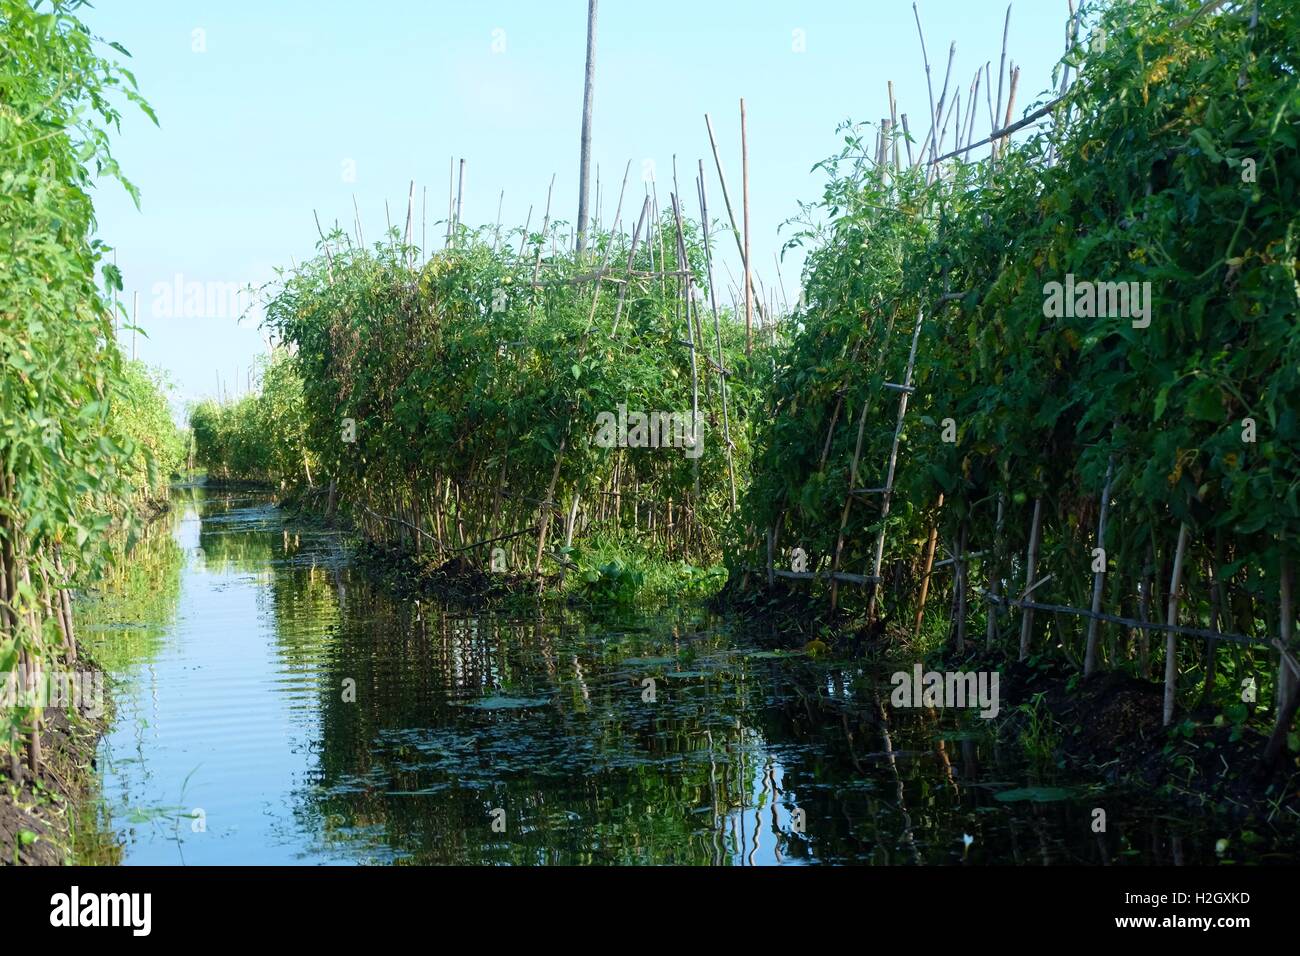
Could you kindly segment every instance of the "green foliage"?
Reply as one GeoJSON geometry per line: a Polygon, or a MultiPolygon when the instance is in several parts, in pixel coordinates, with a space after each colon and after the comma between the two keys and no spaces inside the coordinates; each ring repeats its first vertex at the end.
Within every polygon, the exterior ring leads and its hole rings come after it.
{"type": "Polygon", "coordinates": [[[169,388],[161,373],[152,372],[140,362],[128,362],[122,364],[122,377],[112,404],[112,435],[117,444],[134,452],[126,469],[126,478],[138,494],[158,501],[166,496],[169,479],[180,472],[187,453],[188,435],[175,424],[165,395],[169,388]]]}
{"type": "MultiPolygon", "coordinates": [[[[1105,603],[1137,615],[1137,585],[1146,571],[1165,584],[1178,525],[1187,521],[1194,547],[1185,574],[1188,617],[1208,623],[1208,568],[1219,536],[1228,624],[1252,632],[1276,624],[1279,557],[1300,558],[1300,338],[1297,334],[1297,242],[1300,238],[1297,53],[1300,48],[1300,6],[1245,4],[1181,24],[1195,6],[1183,0],[1137,0],[1091,8],[1089,27],[1106,31],[1105,49],[1075,48],[1066,59],[1080,74],[1048,127],[986,162],[947,162],[932,183],[921,168],[891,174],[871,161],[875,138],[851,126],[842,152],[822,165],[829,179],[819,210],[829,225],[803,228],[792,242],[810,244],[800,331],[778,365],[771,400],[776,411],[756,437],[754,477],[743,508],[757,528],[779,527],[781,542],[802,546],[824,570],[835,550],[861,415],[866,414],[857,487],[883,486],[899,396],[883,384],[902,381],[917,317],[922,316],[914,383],[885,538],[886,614],[896,613],[916,590],[919,554],[933,522],[950,551],[964,521],[974,549],[990,551],[972,585],[1000,579],[1019,589],[1033,500],[1042,497],[1046,521],[1037,576],[1054,579],[1035,599],[1087,607],[1098,509],[1108,463],[1114,458],[1105,603]],[[1092,282],[1150,282],[1154,300],[1149,327],[1134,327],[1133,317],[1055,316],[1045,305],[1049,284],[1069,276],[1092,282]],[[1255,424],[1257,441],[1242,440],[1247,418],[1255,424]],[[949,418],[957,440],[944,441],[949,418]]],[[[870,573],[881,512],[874,502],[853,504],[845,532],[841,569],[870,573]]],[[[762,536],[737,534],[736,563],[764,559],[762,536]]]]}
{"type": "MultiPolygon", "coordinates": [[[[335,481],[339,499],[372,537],[411,544],[411,527],[422,528],[419,544],[464,545],[538,526],[550,506],[554,528],[563,524],[575,495],[581,504],[580,535],[594,529],[640,528],[662,552],[695,559],[719,554],[718,530],[727,521],[731,506],[718,379],[703,357],[717,358],[717,335],[729,375],[729,420],[737,473],[744,474],[755,391],[742,328],[725,316],[716,335],[706,301],[695,300],[688,316],[678,280],[643,274],[687,265],[702,274],[704,254],[696,226],[685,226],[686,264],[672,254],[676,224],[666,216],[660,242],[639,242],[626,281],[593,283],[581,280],[607,261],[611,272],[623,277],[630,250],[623,234],[593,234],[584,257],[555,247],[553,235],[517,235],[518,243],[463,229],[451,245],[414,269],[418,251],[398,245],[396,234],[368,251],[345,244],[340,233],[326,238],[330,252],[286,275],[268,310],[268,323],[294,351],[302,374],[307,446],[320,458],[322,477],[335,481]],[[704,423],[703,451],[695,458],[679,447],[609,448],[595,444],[601,412],[690,413],[697,396],[704,423]],[[693,371],[688,341],[700,342],[693,371]]],[[[507,541],[511,570],[534,565],[535,533],[507,541]]],[[[487,565],[486,547],[474,555],[487,565]]]]}
{"type": "MultiPolygon", "coordinates": [[[[110,303],[95,282],[106,248],[97,239],[90,190],[97,179],[116,179],[134,196],[134,188],[123,178],[109,149],[109,131],[118,128],[120,99],[153,113],[137,94],[132,73],[99,53],[101,42],[72,14],[81,3],[0,0],[0,236],[0,492],[0,661],[8,670],[20,660],[41,661],[61,637],[47,607],[59,588],[93,579],[110,560],[112,531],[132,525],[131,502],[157,487],[151,476],[175,449],[173,431],[145,434],[158,421],[159,397],[142,370],[126,368],[114,341],[110,303]],[[123,409],[142,399],[137,418],[123,409]]],[[[34,716],[22,707],[0,713],[0,748],[34,716]]],[[[122,288],[116,268],[103,264],[104,294],[122,288]]]]}
{"type": "Polygon", "coordinates": [[[196,464],[217,479],[290,484],[310,479],[313,457],[307,452],[304,433],[303,386],[296,360],[286,350],[278,349],[259,363],[260,387],[256,393],[227,404],[209,400],[198,403],[190,410],[190,426],[194,439],[196,464]]]}

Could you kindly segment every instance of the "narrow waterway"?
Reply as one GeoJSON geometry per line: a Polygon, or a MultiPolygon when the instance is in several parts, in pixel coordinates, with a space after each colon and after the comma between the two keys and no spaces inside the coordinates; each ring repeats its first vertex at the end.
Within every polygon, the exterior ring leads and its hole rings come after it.
{"type": "Polygon", "coordinates": [[[679,863],[732,865],[834,863],[1132,863],[1212,861],[1217,834],[1205,819],[1188,819],[1136,797],[1054,779],[1026,766],[1021,746],[997,741],[977,715],[888,710],[888,677],[765,650],[736,625],[688,607],[608,619],[541,607],[524,612],[472,612],[398,599],[352,565],[337,534],[295,527],[264,496],[177,489],[172,514],[133,554],[126,587],[90,608],[83,636],[112,677],[116,714],[100,753],[104,822],[126,864],[404,863],[679,863]],[[1096,807],[1107,810],[1106,832],[1096,832],[1096,807]]]}

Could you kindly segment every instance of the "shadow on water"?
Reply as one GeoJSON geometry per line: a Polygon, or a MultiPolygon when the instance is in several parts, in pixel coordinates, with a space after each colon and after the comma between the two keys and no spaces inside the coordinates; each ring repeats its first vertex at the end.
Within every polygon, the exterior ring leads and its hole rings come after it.
{"type": "Polygon", "coordinates": [[[101,746],[106,811],[127,863],[666,863],[727,865],[833,863],[913,864],[1210,862],[1217,833],[1143,797],[1035,778],[1017,747],[1001,745],[977,716],[888,709],[888,676],[763,650],[735,624],[693,608],[666,608],[598,622],[571,610],[463,611],[395,599],[350,564],[338,535],[288,524],[264,496],[178,489],[169,532],[148,540],[118,590],[101,601],[84,625],[84,635],[115,680],[117,722],[101,746]],[[1093,832],[1094,807],[1107,810],[1106,833],[1093,832]]]}

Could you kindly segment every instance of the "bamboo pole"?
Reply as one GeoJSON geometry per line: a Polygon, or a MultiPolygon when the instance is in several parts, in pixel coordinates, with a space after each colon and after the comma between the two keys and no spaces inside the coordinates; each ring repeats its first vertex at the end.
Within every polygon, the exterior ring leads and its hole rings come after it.
{"type": "MultiPolygon", "coordinates": [[[[704,117],[716,168],[718,173],[724,201],[733,236],[736,242],[738,252],[744,261],[746,259],[744,244],[740,229],[737,222],[729,196],[729,192],[710,116],[706,113],[704,117]]],[[[760,304],[758,317],[763,318],[760,304]]]]}
{"type": "MultiPolygon", "coordinates": [[[[832,574],[840,570],[840,562],[847,524],[857,484],[858,470],[864,437],[866,415],[870,403],[864,398],[858,426],[854,453],[851,463],[848,487],[843,506],[831,567],[832,574]]],[[[834,612],[837,606],[838,590],[838,579],[832,577],[830,603],[831,611],[834,612]]]]}
{"type": "MultiPolygon", "coordinates": [[[[1005,20],[999,69],[998,90],[994,115],[996,128],[996,118],[1001,116],[1002,110],[1003,96],[1007,62],[1007,52],[1012,5],[1008,4],[1005,20]]],[[[991,158],[996,160],[999,152],[998,144],[991,135],[990,140],[993,145],[991,158]]]]}
{"type": "Polygon", "coordinates": [[[452,233],[455,239],[461,225],[462,221],[466,160],[462,157],[459,161],[459,170],[456,195],[455,222],[455,226],[456,232],[452,233]]]}
{"type": "Polygon", "coordinates": [[[548,189],[548,194],[541,234],[541,241],[538,243],[534,266],[532,281],[535,286],[540,269],[540,264],[543,252],[543,248],[549,228],[549,215],[555,179],[554,173],[548,189]]]}
{"type": "Polygon", "coordinates": [[[887,521],[890,511],[894,479],[904,421],[909,401],[919,340],[925,311],[918,309],[902,390],[900,394],[897,418],[887,469],[881,504],[880,529],[877,537],[871,575],[872,587],[868,603],[868,620],[874,622],[876,606],[880,591],[880,580],[887,521]]]}
{"type": "Polygon", "coordinates": [[[1288,673],[1289,663],[1287,658],[1292,642],[1294,623],[1291,571],[1288,559],[1284,555],[1280,563],[1280,637],[1278,643],[1280,654],[1278,678],[1279,691],[1276,722],[1262,756],[1262,768],[1268,772],[1278,763],[1292,723],[1300,706],[1300,676],[1288,673]]]}
{"type": "MultiPolygon", "coordinates": [[[[1140,621],[1146,623],[1149,619],[1152,588],[1152,578],[1155,563],[1154,546],[1149,544],[1139,588],[1139,605],[1138,612],[1140,621]]],[[[1146,629],[1139,628],[1138,639],[1139,649],[1139,672],[1143,679],[1150,679],[1150,665],[1149,635],[1146,629]]]]}
{"type": "MultiPolygon", "coordinates": [[[[1026,562],[1025,585],[1026,596],[1034,585],[1041,531],[1042,515],[1042,498],[1035,498],[1026,562]]],[[[1033,621],[1033,611],[1031,607],[1022,611],[1022,625],[1019,649],[1019,660],[1024,661],[1028,658],[1033,621]]]]}
{"type": "MultiPolygon", "coordinates": [[[[1005,510],[1005,496],[999,494],[993,552],[994,558],[989,563],[989,591],[996,600],[998,595],[1000,582],[999,569],[1002,553],[1005,510]]],[[[986,648],[991,650],[996,642],[997,630],[997,606],[995,602],[989,607],[986,625],[986,648]]]]}
{"type": "Polygon", "coordinates": [[[962,522],[959,532],[955,584],[957,591],[957,615],[956,650],[958,654],[963,654],[965,650],[967,595],[967,546],[969,519],[965,518],[962,522]]]}
{"type": "Polygon", "coordinates": [[[914,639],[919,638],[924,611],[927,600],[933,567],[938,535],[938,511],[942,509],[944,501],[944,495],[940,492],[936,505],[936,517],[931,526],[925,550],[924,569],[918,599],[918,605],[914,620],[914,626],[913,631],[914,639]]]}
{"type": "Polygon", "coordinates": [[[935,127],[938,121],[933,88],[931,68],[923,30],[919,15],[919,9],[917,3],[913,1],[913,9],[920,39],[929,100],[930,130],[925,143],[919,152],[923,158],[926,153],[926,145],[933,141],[936,132],[935,127]]]}
{"type": "Polygon", "coordinates": [[[449,158],[448,189],[447,222],[445,245],[450,247],[452,239],[455,216],[454,195],[454,183],[455,159],[454,155],[449,158]]]}
{"type": "Polygon", "coordinates": [[[698,187],[707,278],[712,316],[714,321],[718,379],[722,401],[724,433],[730,493],[730,508],[733,515],[736,508],[736,486],[733,457],[733,449],[729,429],[729,415],[725,360],[721,340],[720,321],[713,275],[711,252],[711,230],[707,207],[706,183],[702,159],[698,163],[698,187]]]}
{"type": "Polygon", "coordinates": [[[748,159],[745,104],[743,96],[740,100],[740,116],[742,159],[742,190],[744,245],[743,253],[745,277],[745,298],[746,350],[747,354],[752,353],[752,331],[753,285],[750,250],[749,178],[749,166],[748,159]]]}
{"type": "Polygon", "coordinates": [[[590,173],[592,117],[594,86],[597,18],[597,0],[589,0],[583,102],[580,143],[579,201],[576,246],[576,252],[579,257],[585,252],[587,228],[589,180],[590,173]]]}
{"type": "MultiPolygon", "coordinates": [[[[1163,726],[1170,726],[1175,709],[1178,675],[1177,668],[1177,636],[1171,631],[1166,638],[1166,651],[1163,714],[1163,726]]],[[[1179,592],[1188,537],[1188,527],[1185,522],[1180,525],[1180,530],[1174,558],[1170,587],[1167,597],[1167,624],[1176,626],[1179,607],[1179,592]]]]}
{"type": "MultiPolygon", "coordinates": [[[[1109,461],[1103,489],[1098,520],[1097,547],[1102,550],[1103,566],[1101,570],[1094,572],[1091,605],[1091,609],[1094,614],[1100,612],[1105,576],[1105,538],[1110,496],[1114,471],[1114,460],[1113,455],[1109,461]]],[[[1091,676],[1096,669],[1098,661],[1098,646],[1099,624],[1097,618],[1091,618],[1088,625],[1084,669],[1084,677],[1091,676]]]]}

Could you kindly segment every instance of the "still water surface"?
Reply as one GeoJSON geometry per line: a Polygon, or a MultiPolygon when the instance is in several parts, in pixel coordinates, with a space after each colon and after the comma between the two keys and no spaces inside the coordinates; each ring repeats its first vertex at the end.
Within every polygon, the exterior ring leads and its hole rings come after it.
{"type": "Polygon", "coordinates": [[[995,742],[980,720],[881,710],[889,677],[764,650],[752,634],[696,608],[671,608],[601,619],[566,610],[465,611],[396,598],[352,565],[337,534],[293,526],[264,496],[177,489],[170,522],[137,550],[126,590],[92,608],[84,634],[115,680],[116,723],[101,745],[104,815],[126,864],[649,863],[742,865],[830,863],[911,864],[1193,862],[1213,859],[1213,829],[1131,796],[1039,777],[1022,765],[1019,747],[995,742]],[[1094,807],[1109,807],[1107,833],[1092,832],[1094,807]],[[1031,786],[1046,802],[1006,798],[1031,786]]]}

